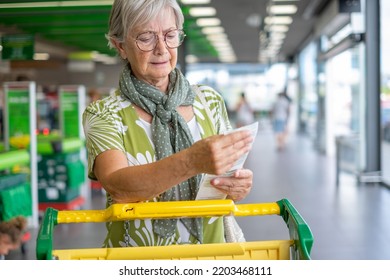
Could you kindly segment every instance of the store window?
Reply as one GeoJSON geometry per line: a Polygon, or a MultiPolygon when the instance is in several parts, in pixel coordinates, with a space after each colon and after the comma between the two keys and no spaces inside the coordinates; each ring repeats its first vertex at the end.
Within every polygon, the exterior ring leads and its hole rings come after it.
{"type": "Polygon", "coordinates": [[[381,0],[381,35],[380,39],[381,43],[381,122],[383,133],[383,140],[390,143],[390,40],[389,36],[385,34],[386,30],[390,25],[390,19],[388,13],[390,10],[390,0],[381,0]]]}
{"type": "Polygon", "coordinates": [[[390,0],[380,0],[380,7],[381,11],[380,18],[381,16],[380,27],[381,31],[380,36],[380,47],[381,87],[381,140],[381,161],[382,179],[383,183],[390,185],[390,38],[388,35],[388,29],[390,25],[389,10],[390,12],[390,0]]]}
{"type": "Polygon", "coordinates": [[[317,74],[317,66],[316,61],[317,57],[316,44],[313,42],[306,47],[299,55],[299,66],[300,88],[299,97],[300,95],[299,121],[299,125],[300,131],[305,133],[310,136],[314,138],[316,133],[317,95],[317,82],[316,78],[317,74]]]}

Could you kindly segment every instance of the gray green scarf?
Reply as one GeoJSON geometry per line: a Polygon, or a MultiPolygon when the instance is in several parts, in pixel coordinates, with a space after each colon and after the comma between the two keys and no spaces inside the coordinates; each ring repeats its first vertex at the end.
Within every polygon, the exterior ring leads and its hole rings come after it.
{"type": "MultiPolygon", "coordinates": [[[[190,85],[181,72],[176,67],[169,75],[168,94],[163,93],[157,88],[147,83],[136,78],[131,72],[130,66],[128,63],[124,68],[120,77],[119,86],[121,93],[133,103],[141,108],[154,117],[151,124],[152,140],[155,147],[155,151],[157,160],[162,159],[189,147],[193,144],[194,140],[186,122],[176,110],[177,107],[183,105],[193,105],[195,94],[190,85]]],[[[200,174],[173,187],[162,194],[160,198],[161,201],[167,201],[182,200],[194,200],[198,190],[200,179],[200,174]]],[[[153,221],[153,229],[155,233],[163,237],[170,237],[175,233],[177,221],[176,219],[161,219],[153,221]]],[[[181,220],[190,233],[194,236],[202,243],[202,219],[198,218],[194,219],[181,219],[181,220]]]]}

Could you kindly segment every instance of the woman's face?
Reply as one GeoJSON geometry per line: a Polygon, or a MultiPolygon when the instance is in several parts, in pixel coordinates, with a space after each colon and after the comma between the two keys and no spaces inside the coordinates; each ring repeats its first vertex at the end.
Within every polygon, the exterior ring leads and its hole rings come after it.
{"type": "Polygon", "coordinates": [[[165,34],[169,31],[177,28],[175,18],[172,10],[170,9],[165,11],[162,15],[143,26],[141,26],[132,31],[125,43],[118,48],[121,56],[129,61],[131,66],[132,72],[137,78],[156,86],[168,84],[168,74],[176,67],[177,59],[177,48],[171,49],[167,47],[163,39],[165,34]],[[148,52],[142,51],[137,47],[135,39],[138,35],[145,32],[154,32],[160,37],[154,50],[148,52]]]}

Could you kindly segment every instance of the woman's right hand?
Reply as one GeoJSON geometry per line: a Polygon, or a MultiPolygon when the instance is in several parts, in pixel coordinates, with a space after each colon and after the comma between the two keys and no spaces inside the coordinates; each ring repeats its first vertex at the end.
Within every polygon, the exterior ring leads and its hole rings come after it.
{"type": "Polygon", "coordinates": [[[250,132],[245,130],[241,130],[225,135],[215,135],[198,141],[188,149],[190,155],[188,164],[196,169],[196,174],[201,173],[205,173],[219,175],[223,174],[230,170],[239,158],[250,150],[250,146],[253,139],[250,132]]]}

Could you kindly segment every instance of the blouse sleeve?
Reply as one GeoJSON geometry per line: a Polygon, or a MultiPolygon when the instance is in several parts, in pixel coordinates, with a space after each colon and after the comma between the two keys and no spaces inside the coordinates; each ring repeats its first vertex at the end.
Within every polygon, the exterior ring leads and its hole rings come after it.
{"type": "Polygon", "coordinates": [[[215,126],[217,133],[220,134],[224,132],[232,129],[227,110],[225,102],[221,94],[214,89],[208,86],[200,85],[199,88],[203,92],[208,105],[212,114],[213,122],[215,126]]]}
{"type": "Polygon", "coordinates": [[[88,177],[93,180],[97,179],[93,171],[94,162],[97,156],[101,153],[108,150],[118,150],[125,151],[124,146],[121,122],[117,121],[115,115],[109,110],[107,106],[104,106],[103,102],[96,102],[90,104],[85,110],[83,114],[83,126],[86,139],[86,144],[88,159],[88,177]]]}

